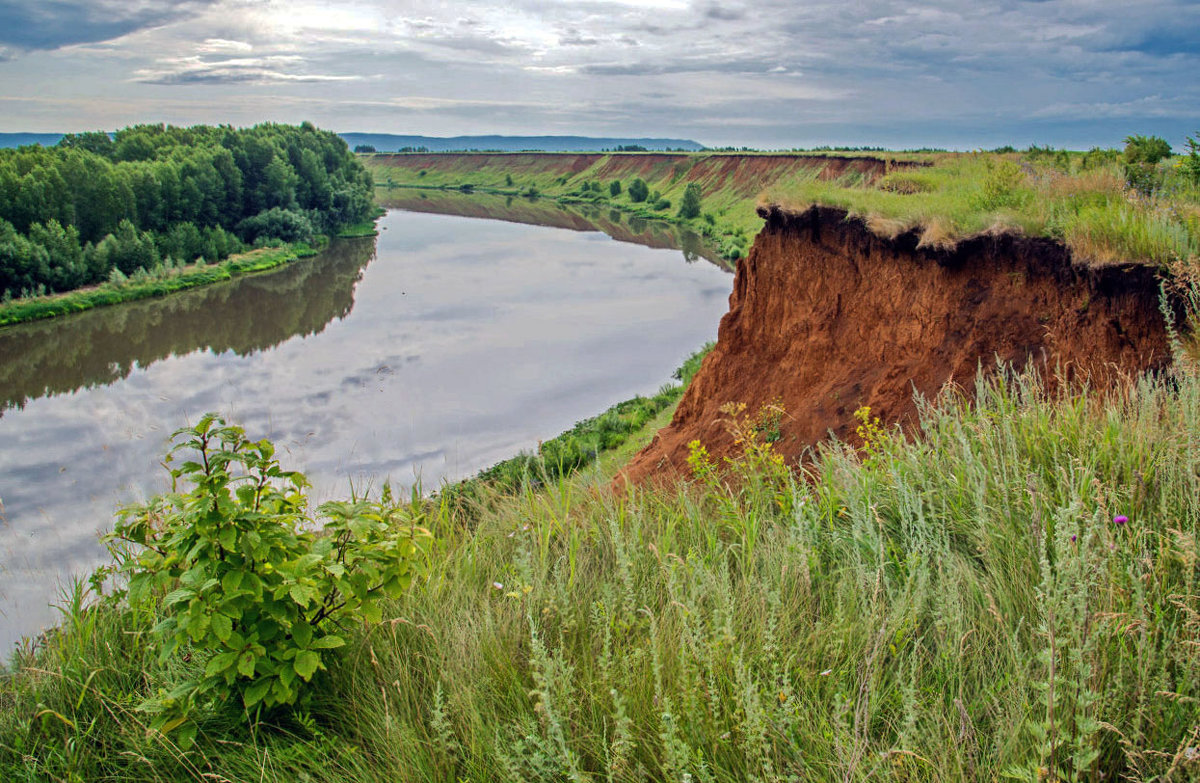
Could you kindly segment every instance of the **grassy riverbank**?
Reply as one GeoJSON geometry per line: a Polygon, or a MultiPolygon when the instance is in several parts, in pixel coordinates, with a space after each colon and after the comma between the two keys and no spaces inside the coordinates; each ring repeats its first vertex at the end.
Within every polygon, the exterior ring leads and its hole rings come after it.
{"type": "Polygon", "coordinates": [[[311,257],[320,251],[321,245],[315,247],[304,243],[293,243],[275,247],[261,248],[234,255],[218,263],[158,268],[154,273],[136,274],[121,282],[112,282],[59,294],[14,300],[0,305],[0,326],[43,319],[110,305],[154,297],[272,269],[300,258],[311,257]]]}
{"type": "MultiPolygon", "coordinates": [[[[684,225],[705,236],[726,259],[744,257],[761,223],[754,211],[757,195],[769,184],[799,182],[822,176],[828,159],[818,156],[675,154],[645,153],[621,154],[512,154],[361,155],[361,159],[379,187],[458,190],[502,195],[544,198],[566,204],[592,204],[618,210],[633,217],[667,221],[684,225]],[[693,218],[679,214],[689,183],[701,188],[700,212],[693,218]],[[640,181],[646,185],[645,194],[631,193],[631,186],[640,181]]],[[[845,175],[850,180],[864,175],[849,170],[845,175]]]]}
{"type": "Polygon", "coordinates": [[[5,779],[170,780],[714,780],[1183,779],[1200,771],[1194,748],[1200,728],[1200,514],[1200,380],[1188,371],[1167,382],[1143,381],[1112,397],[1047,395],[1033,377],[981,383],[974,405],[952,397],[924,409],[918,438],[876,432],[865,454],[833,443],[820,449],[804,482],[764,461],[761,439],[742,421],[748,454],[730,465],[736,481],[706,477],[668,489],[614,495],[602,489],[608,474],[585,472],[458,504],[435,500],[409,509],[438,537],[423,578],[377,622],[347,628],[349,643],[321,674],[308,710],[267,714],[257,725],[232,704],[204,707],[194,750],[146,729],[150,717],[134,708],[143,698],[208,664],[202,653],[157,658],[150,642],[161,612],[88,605],[81,591],[64,603],[64,626],[15,660],[0,690],[0,769],[5,779]]]}

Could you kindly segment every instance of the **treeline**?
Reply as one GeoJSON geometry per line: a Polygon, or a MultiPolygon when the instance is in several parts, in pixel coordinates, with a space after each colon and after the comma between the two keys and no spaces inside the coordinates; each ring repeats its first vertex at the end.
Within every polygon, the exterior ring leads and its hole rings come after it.
{"type": "Polygon", "coordinates": [[[307,240],[369,217],[372,207],[372,179],[339,136],[305,123],[299,126],[265,124],[239,130],[232,127],[140,125],[109,133],[68,134],[54,147],[31,146],[0,150],[0,298],[58,292],[155,269],[200,261],[212,263],[248,246],[307,240]]]}

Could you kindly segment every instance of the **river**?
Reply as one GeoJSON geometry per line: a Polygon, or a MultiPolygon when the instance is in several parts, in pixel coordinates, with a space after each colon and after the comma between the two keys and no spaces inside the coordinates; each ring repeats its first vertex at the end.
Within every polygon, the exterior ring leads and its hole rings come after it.
{"type": "Polygon", "coordinates": [[[684,358],[715,335],[733,281],[727,271],[708,261],[698,239],[664,224],[631,223],[606,210],[560,208],[550,203],[403,193],[388,195],[378,239],[338,240],[324,253],[265,274],[172,295],[0,330],[0,647],[5,648],[55,622],[53,604],[63,584],[107,560],[97,536],[109,529],[115,508],[167,489],[166,474],[160,465],[171,432],[214,410],[245,427],[249,436],[273,438],[285,468],[305,471],[319,501],[383,483],[434,488],[530,448],[622,399],[655,392],[684,358]]]}

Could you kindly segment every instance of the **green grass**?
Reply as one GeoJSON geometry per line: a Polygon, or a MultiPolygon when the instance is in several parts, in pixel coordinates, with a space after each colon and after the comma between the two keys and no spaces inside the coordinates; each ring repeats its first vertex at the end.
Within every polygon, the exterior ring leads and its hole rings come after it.
{"type": "Polygon", "coordinates": [[[426,517],[441,540],[428,579],[373,626],[363,628],[323,682],[310,714],[269,716],[254,729],[236,710],[214,707],[202,718],[197,750],[184,754],[144,728],[149,721],[132,706],[183,668],[203,667],[201,659],[157,661],[145,644],[155,619],[110,606],[87,608],[81,593],[65,605],[63,627],[17,658],[0,688],[0,776],[7,780],[252,780],[523,781],[600,780],[1185,780],[1200,773],[1195,754],[1200,727],[1200,386],[1193,371],[1167,380],[1145,379],[1110,397],[1048,395],[1031,376],[980,382],[973,404],[954,397],[922,407],[920,436],[883,438],[869,461],[839,443],[822,447],[799,482],[744,463],[731,465],[730,480],[611,495],[591,470],[483,499],[476,513],[432,501],[426,517]]]}
{"type": "Polygon", "coordinates": [[[165,295],[174,292],[268,270],[297,259],[314,255],[320,250],[302,242],[278,247],[263,248],[236,255],[215,264],[201,264],[158,270],[143,277],[135,276],[120,284],[109,283],[56,295],[16,300],[0,305],[0,326],[54,317],[99,307],[165,295]]]}
{"type": "Polygon", "coordinates": [[[802,210],[813,204],[838,207],[866,220],[876,233],[891,237],[910,230],[919,231],[923,245],[948,248],[965,238],[985,232],[1009,231],[1030,236],[1044,236],[1062,241],[1084,262],[1100,265],[1121,262],[1145,263],[1191,274],[1200,262],[1200,190],[1184,178],[1171,160],[1159,165],[1164,186],[1149,198],[1126,188],[1118,162],[1085,169],[1082,154],[1068,153],[1064,165],[1053,165],[1041,158],[1018,154],[975,153],[929,156],[931,168],[895,172],[871,184],[812,181],[768,188],[762,200],[802,210]]]}

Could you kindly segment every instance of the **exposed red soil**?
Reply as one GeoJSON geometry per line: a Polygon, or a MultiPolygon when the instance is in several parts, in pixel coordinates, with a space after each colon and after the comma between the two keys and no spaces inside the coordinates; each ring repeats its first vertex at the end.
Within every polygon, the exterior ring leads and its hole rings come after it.
{"type": "Polygon", "coordinates": [[[978,368],[995,369],[997,358],[1019,368],[1034,362],[1052,376],[1056,372],[1103,386],[1138,372],[1162,368],[1170,361],[1168,337],[1159,307],[1160,282],[1156,270],[1137,264],[1090,267],[1073,262],[1069,249],[1050,239],[984,235],[966,240],[950,251],[919,248],[916,231],[891,239],[880,238],[840,210],[815,207],[798,214],[771,207],[758,210],[766,221],[748,257],[738,267],[728,313],[721,320],[718,342],[685,394],[670,424],[630,463],[622,476],[635,483],[687,473],[687,443],[698,438],[715,457],[731,454],[733,446],[719,410],[727,402],[745,402],[750,413],[778,399],[786,410],[776,448],[791,464],[830,433],[855,443],[853,411],[866,404],[885,422],[911,427],[917,418],[913,392],[932,398],[949,382],[970,391],[978,368]]]}

